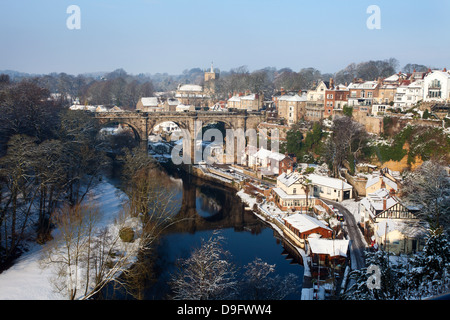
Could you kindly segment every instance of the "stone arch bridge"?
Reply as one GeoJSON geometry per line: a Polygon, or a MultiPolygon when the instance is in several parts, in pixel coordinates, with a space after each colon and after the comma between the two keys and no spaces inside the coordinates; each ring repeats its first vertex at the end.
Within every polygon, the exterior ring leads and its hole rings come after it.
{"type": "Polygon", "coordinates": [[[95,112],[95,117],[98,121],[100,125],[106,125],[110,123],[115,123],[126,124],[132,128],[138,140],[146,147],[148,146],[148,137],[155,126],[161,123],[171,121],[178,125],[183,132],[187,133],[190,138],[191,158],[193,164],[195,150],[194,149],[196,136],[199,127],[199,122],[203,126],[212,123],[221,122],[225,124],[225,129],[237,130],[242,129],[244,133],[249,129],[257,130],[258,125],[266,120],[266,114],[263,112],[213,112],[209,111],[187,112],[150,112],[128,111],[122,111],[120,112],[95,112]]]}

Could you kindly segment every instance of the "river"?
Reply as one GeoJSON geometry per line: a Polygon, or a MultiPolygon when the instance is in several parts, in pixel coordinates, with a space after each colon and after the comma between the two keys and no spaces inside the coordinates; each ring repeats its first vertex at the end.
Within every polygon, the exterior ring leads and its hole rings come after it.
{"type": "MultiPolygon", "coordinates": [[[[142,299],[157,300],[167,299],[170,292],[168,281],[175,270],[177,259],[189,257],[193,249],[200,247],[202,239],[207,240],[217,229],[224,238],[223,248],[231,254],[232,262],[241,269],[256,258],[275,265],[275,273],[282,277],[290,273],[297,275],[299,279],[298,293],[286,297],[290,300],[301,300],[301,286],[304,269],[302,265],[301,257],[296,257],[294,251],[266,224],[260,220],[250,211],[244,210],[244,205],[235,190],[185,174],[181,174],[176,170],[165,174],[172,184],[179,211],[176,218],[186,218],[181,222],[177,223],[162,236],[155,251],[155,260],[153,266],[154,281],[150,281],[145,287],[142,299]]],[[[121,295],[116,293],[114,298],[129,298],[121,295]]]]}

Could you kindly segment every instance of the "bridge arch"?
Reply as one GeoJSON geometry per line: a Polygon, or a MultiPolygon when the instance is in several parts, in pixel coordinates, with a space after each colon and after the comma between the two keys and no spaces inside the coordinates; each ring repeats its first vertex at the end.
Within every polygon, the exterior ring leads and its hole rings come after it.
{"type": "Polygon", "coordinates": [[[140,143],[142,140],[146,140],[148,139],[143,139],[143,135],[145,136],[138,126],[137,128],[135,124],[128,122],[130,121],[126,121],[126,119],[115,118],[113,119],[109,119],[104,121],[100,121],[99,125],[100,129],[106,128],[115,125],[120,125],[125,126],[131,129],[134,135],[135,140],[140,143]]]}
{"type": "Polygon", "coordinates": [[[122,112],[96,112],[95,116],[101,124],[116,123],[120,123],[130,126],[133,130],[137,139],[141,142],[148,141],[149,134],[157,124],[169,121],[174,122],[190,136],[190,143],[185,148],[191,148],[191,156],[193,158],[195,141],[195,136],[198,131],[196,121],[201,121],[201,127],[206,126],[211,123],[224,123],[223,129],[233,129],[233,133],[241,130],[244,132],[249,129],[256,129],[259,123],[265,121],[265,113],[256,113],[214,112],[146,112],[124,111],[122,112]]]}

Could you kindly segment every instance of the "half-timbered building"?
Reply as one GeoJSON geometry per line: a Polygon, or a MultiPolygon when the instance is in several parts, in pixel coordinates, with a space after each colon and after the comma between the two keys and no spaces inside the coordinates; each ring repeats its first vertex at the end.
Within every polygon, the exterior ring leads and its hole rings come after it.
{"type": "Polygon", "coordinates": [[[376,247],[381,246],[395,254],[415,252],[423,247],[426,228],[417,216],[419,209],[414,207],[408,206],[392,193],[385,189],[380,189],[375,192],[368,194],[360,203],[360,213],[364,228],[366,238],[371,239],[371,246],[376,247]]]}

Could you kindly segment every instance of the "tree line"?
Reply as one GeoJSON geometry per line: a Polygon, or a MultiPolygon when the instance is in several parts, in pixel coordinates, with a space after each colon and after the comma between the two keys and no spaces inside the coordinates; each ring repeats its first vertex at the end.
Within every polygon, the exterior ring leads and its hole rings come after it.
{"type": "MultiPolygon", "coordinates": [[[[38,86],[58,95],[58,99],[65,103],[69,103],[71,98],[79,98],[80,104],[107,105],[116,105],[123,108],[134,109],[140,97],[153,96],[155,92],[165,92],[172,96],[179,84],[193,84],[204,85],[204,70],[198,67],[184,70],[180,75],[171,75],[164,73],[131,75],[121,68],[108,73],[99,73],[72,75],[64,73],[54,73],[43,75],[31,75],[8,71],[8,73],[0,76],[0,80],[6,77],[12,81],[30,80],[38,86]]],[[[387,77],[399,71],[399,63],[397,59],[391,58],[384,60],[373,60],[356,63],[351,63],[345,68],[334,73],[324,73],[313,67],[303,68],[297,71],[287,67],[282,68],[268,67],[251,71],[245,65],[227,70],[214,69],[220,76],[215,82],[215,100],[226,99],[232,94],[249,91],[253,93],[264,93],[268,97],[282,88],[289,91],[296,91],[307,90],[320,80],[327,81],[334,77],[334,84],[350,84],[354,79],[375,80],[381,77],[387,77]]],[[[400,70],[408,73],[427,70],[428,66],[412,63],[408,63],[400,70]]]]}
{"type": "Polygon", "coordinates": [[[18,83],[3,81],[0,86],[0,180],[0,269],[4,268],[21,252],[23,242],[27,239],[34,238],[38,243],[43,243],[49,239],[52,214],[63,204],[74,206],[79,205],[98,180],[100,174],[110,163],[105,151],[110,149],[108,140],[102,139],[98,134],[100,128],[94,119],[86,113],[71,111],[64,107],[62,102],[51,99],[49,90],[38,86],[31,80],[24,80],[18,83]]]}

